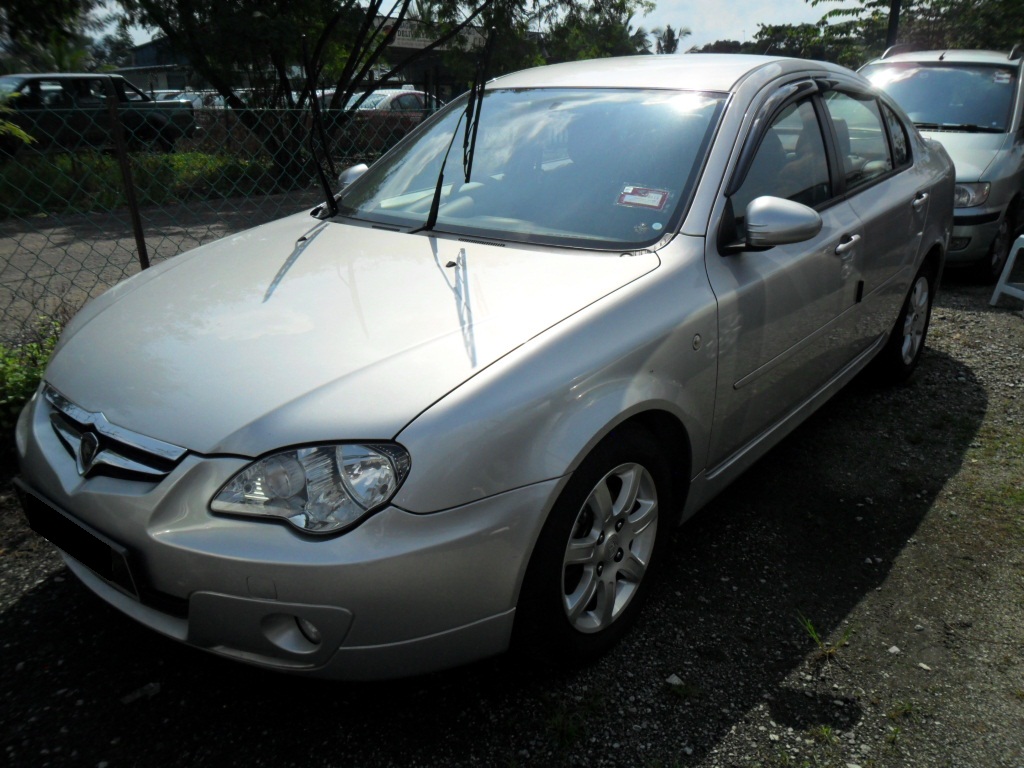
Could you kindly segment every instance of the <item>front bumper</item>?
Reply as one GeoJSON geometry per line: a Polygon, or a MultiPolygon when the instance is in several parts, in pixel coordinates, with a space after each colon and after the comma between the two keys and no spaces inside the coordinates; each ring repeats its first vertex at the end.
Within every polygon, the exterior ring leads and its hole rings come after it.
{"type": "Polygon", "coordinates": [[[63,551],[70,569],[95,593],[123,612],[162,634],[215,653],[266,667],[342,679],[380,679],[432,671],[500,653],[507,648],[523,573],[558,482],[552,480],[424,516],[388,506],[343,536],[312,538],[278,522],[215,516],[208,511],[209,498],[248,460],[188,456],[158,484],[100,476],[81,478],[72,459],[49,425],[48,403],[37,397],[21,417],[18,440],[22,471],[21,484],[39,515],[58,516],[101,550],[100,560],[80,554],[80,534],[58,540],[94,567],[63,551]],[[103,546],[123,552],[129,579],[102,567],[103,546]]]}
{"type": "Polygon", "coordinates": [[[963,208],[954,214],[954,226],[946,261],[948,265],[966,265],[988,260],[992,244],[997,234],[1005,212],[999,210],[979,214],[973,213],[967,214],[963,208]]]}

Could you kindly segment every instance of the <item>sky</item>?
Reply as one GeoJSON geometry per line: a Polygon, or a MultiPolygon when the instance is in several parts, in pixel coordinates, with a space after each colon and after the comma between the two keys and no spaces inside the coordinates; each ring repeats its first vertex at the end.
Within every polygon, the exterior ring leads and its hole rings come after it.
{"type": "Polygon", "coordinates": [[[656,0],[656,9],[645,17],[635,18],[633,22],[634,26],[642,26],[649,31],[654,28],[670,25],[674,28],[689,27],[692,34],[680,42],[680,53],[690,48],[725,39],[748,41],[754,37],[760,24],[793,24],[817,22],[832,7],[837,7],[831,4],[814,6],[804,0],[656,0]]]}

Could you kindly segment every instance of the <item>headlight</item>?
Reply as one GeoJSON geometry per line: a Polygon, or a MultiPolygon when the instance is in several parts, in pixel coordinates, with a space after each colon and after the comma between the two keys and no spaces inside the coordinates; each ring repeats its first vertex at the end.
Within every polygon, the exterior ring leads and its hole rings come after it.
{"type": "Polygon", "coordinates": [[[984,204],[988,199],[991,187],[990,183],[959,183],[955,185],[954,194],[954,208],[965,208],[972,207],[984,204]]]}
{"type": "Polygon", "coordinates": [[[299,448],[274,454],[255,462],[234,476],[217,494],[210,505],[213,512],[280,518],[307,533],[326,534],[339,532],[351,527],[390,500],[408,474],[411,464],[409,454],[400,445],[389,444],[348,444],[299,448]]]}

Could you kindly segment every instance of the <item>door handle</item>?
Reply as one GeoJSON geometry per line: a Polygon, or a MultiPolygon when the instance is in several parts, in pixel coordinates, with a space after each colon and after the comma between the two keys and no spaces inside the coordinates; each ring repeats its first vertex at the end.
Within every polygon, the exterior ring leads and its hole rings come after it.
{"type": "Polygon", "coordinates": [[[913,208],[917,211],[920,212],[927,201],[929,196],[928,193],[920,193],[914,200],[912,203],[913,208]]]}
{"type": "Polygon", "coordinates": [[[835,251],[837,255],[843,256],[853,250],[861,238],[860,234],[855,234],[845,237],[844,239],[840,244],[836,246],[835,251]]]}

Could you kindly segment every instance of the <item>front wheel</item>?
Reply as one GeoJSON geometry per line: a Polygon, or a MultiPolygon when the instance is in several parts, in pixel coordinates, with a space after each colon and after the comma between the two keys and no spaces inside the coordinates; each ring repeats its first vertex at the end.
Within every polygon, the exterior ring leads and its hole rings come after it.
{"type": "Polygon", "coordinates": [[[990,247],[988,255],[977,263],[974,269],[974,276],[979,283],[986,284],[991,284],[996,282],[1001,274],[1006,262],[1015,237],[1016,229],[1016,219],[1011,210],[1017,206],[1011,206],[1004,215],[996,235],[990,247]]]}
{"type": "Polygon", "coordinates": [[[521,651],[546,660],[575,664],[593,661],[613,645],[635,619],[648,588],[652,563],[657,561],[667,535],[668,474],[666,462],[653,439],[640,429],[623,429],[607,437],[584,461],[561,493],[539,538],[525,578],[517,611],[514,641],[521,651]]]}
{"type": "Polygon", "coordinates": [[[884,383],[899,383],[907,380],[916,368],[924,351],[935,288],[935,273],[931,265],[926,263],[919,270],[912,283],[887,343],[875,361],[876,371],[884,383]]]}

